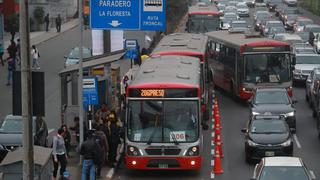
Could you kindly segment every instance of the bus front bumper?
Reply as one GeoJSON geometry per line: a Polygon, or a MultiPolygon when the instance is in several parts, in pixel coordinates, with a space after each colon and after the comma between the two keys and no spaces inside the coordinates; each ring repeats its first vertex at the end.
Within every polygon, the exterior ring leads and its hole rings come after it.
{"type": "Polygon", "coordinates": [[[125,158],[125,162],[126,166],[128,169],[159,170],[199,170],[201,167],[202,159],[200,156],[184,157],[142,157],[130,156],[126,155],[125,158]]]}

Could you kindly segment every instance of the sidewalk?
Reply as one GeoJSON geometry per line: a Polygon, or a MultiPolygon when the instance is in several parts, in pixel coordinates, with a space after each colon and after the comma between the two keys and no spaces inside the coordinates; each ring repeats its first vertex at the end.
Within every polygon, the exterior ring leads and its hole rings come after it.
{"type": "MultiPolygon", "coordinates": [[[[48,32],[44,31],[31,32],[30,35],[30,46],[33,45],[37,45],[47,41],[55,37],[56,37],[65,32],[78,26],[78,19],[73,19],[69,21],[63,24],[62,24],[60,33],[56,32],[56,29],[54,28],[49,29],[49,31],[48,32]]],[[[11,34],[6,32],[4,35],[4,45],[5,53],[4,57],[5,59],[8,55],[6,51],[7,48],[10,44],[11,34]]],[[[19,35],[19,33],[18,32],[15,36],[15,39],[18,39],[19,35]]]]}

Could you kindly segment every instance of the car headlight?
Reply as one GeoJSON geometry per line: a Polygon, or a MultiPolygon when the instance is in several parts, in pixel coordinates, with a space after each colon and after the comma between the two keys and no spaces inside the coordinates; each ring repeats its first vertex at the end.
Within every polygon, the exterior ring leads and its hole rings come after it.
{"type": "Polygon", "coordinates": [[[249,146],[257,146],[260,145],[256,143],[251,140],[248,139],[247,142],[249,146]]]}
{"type": "Polygon", "coordinates": [[[133,146],[128,146],[127,149],[127,154],[131,156],[141,156],[141,154],[139,150],[139,149],[133,146]]]}
{"type": "Polygon", "coordinates": [[[294,110],[293,112],[286,113],[285,116],[287,117],[291,117],[295,115],[295,114],[294,110]]]}
{"type": "Polygon", "coordinates": [[[185,154],[187,156],[198,156],[199,154],[199,147],[197,146],[192,146],[194,147],[190,147],[185,154]]]}
{"type": "Polygon", "coordinates": [[[288,140],[284,142],[281,144],[280,145],[284,147],[290,146],[292,142],[291,138],[290,140],[289,138],[288,140]]]}
{"type": "Polygon", "coordinates": [[[302,74],[302,70],[298,69],[296,69],[292,72],[295,74],[302,74]]]}
{"type": "Polygon", "coordinates": [[[261,113],[257,112],[252,112],[252,115],[256,116],[254,115],[259,115],[261,113]]]}

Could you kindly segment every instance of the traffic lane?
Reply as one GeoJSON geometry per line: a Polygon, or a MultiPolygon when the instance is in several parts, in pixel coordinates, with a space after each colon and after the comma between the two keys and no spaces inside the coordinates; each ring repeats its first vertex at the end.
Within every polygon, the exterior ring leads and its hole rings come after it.
{"type": "MultiPolygon", "coordinates": [[[[80,33],[78,28],[74,28],[70,30],[63,33],[56,37],[38,45],[37,47],[40,53],[40,61],[41,71],[45,72],[45,119],[49,128],[57,129],[61,125],[60,104],[60,85],[59,72],[63,69],[65,60],[64,56],[69,54],[70,50],[74,47],[80,45],[80,41],[79,37],[80,33]]],[[[91,47],[91,31],[87,30],[83,32],[84,42],[84,46],[91,47]]]]}
{"type": "Polygon", "coordinates": [[[316,177],[319,178],[320,176],[320,170],[319,166],[320,158],[319,153],[320,155],[320,141],[317,135],[316,120],[312,116],[312,112],[308,104],[305,99],[305,88],[300,86],[301,87],[295,87],[293,93],[294,91],[294,96],[299,102],[295,104],[297,120],[297,130],[296,134],[299,142],[301,144],[301,148],[297,148],[297,146],[295,146],[294,156],[301,157],[304,161],[308,168],[313,171],[316,177]]]}
{"type": "Polygon", "coordinates": [[[245,128],[249,115],[249,110],[248,105],[244,102],[237,102],[232,99],[229,94],[225,93],[223,90],[219,89],[216,92],[218,99],[219,112],[220,112],[222,128],[222,148],[224,156],[222,159],[222,167],[225,173],[215,176],[215,179],[222,180],[239,179],[250,179],[254,168],[254,163],[250,164],[246,163],[245,159],[244,142],[244,136],[240,129],[245,128]]]}
{"type": "Polygon", "coordinates": [[[124,180],[122,179],[129,180],[152,179],[156,180],[161,179],[175,180],[179,179],[194,180],[203,180],[210,179],[212,170],[211,161],[214,158],[211,154],[211,150],[213,149],[211,144],[212,138],[212,131],[211,126],[212,124],[211,119],[208,123],[210,126],[209,130],[203,131],[203,143],[204,143],[202,155],[202,166],[200,170],[198,171],[171,170],[165,171],[160,170],[156,171],[142,170],[132,170],[126,169],[126,168],[123,161],[121,161],[121,163],[115,174],[114,179],[119,180],[124,180]]]}

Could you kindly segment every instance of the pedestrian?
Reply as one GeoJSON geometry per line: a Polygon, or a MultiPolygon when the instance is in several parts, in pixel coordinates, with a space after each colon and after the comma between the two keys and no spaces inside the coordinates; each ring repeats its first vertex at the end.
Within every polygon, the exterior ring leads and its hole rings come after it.
{"type": "Polygon", "coordinates": [[[64,131],[64,137],[63,135],[65,143],[66,151],[67,156],[69,157],[70,148],[71,136],[71,135],[68,129],[67,125],[63,124],[65,125],[62,125],[61,127],[64,131]]]}
{"type": "Polygon", "coordinates": [[[79,143],[80,133],[80,128],[79,117],[75,116],[77,117],[74,117],[74,126],[69,128],[71,130],[75,132],[76,138],[77,143],[79,143]]]}
{"type": "Polygon", "coordinates": [[[80,155],[84,156],[83,157],[82,168],[82,173],[81,180],[86,180],[88,175],[90,180],[95,180],[96,169],[95,165],[97,160],[99,161],[100,157],[100,150],[101,150],[99,146],[95,141],[94,136],[94,130],[89,130],[88,134],[87,135],[88,139],[84,141],[81,145],[80,150],[80,155]]]}
{"type": "Polygon", "coordinates": [[[3,67],[4,65],[4,59],[3,61],[4,49],[2,45],[0,47],[0,60],[3,67]]]}
{"type": "Polygon", "coordinates": [[[60,14],[57,15],[59,16],[55,19],[57,32],[60,32],[61,30],[61,25],[62,21],[60,15],[60,14]]]}
{"type": "Polygon", "coordinates": [[[34,140],[34,144],[40,146],[45,146],[43,147],[47,146],[47,144],[48,130],[47,125],[43,119],[41,115],[38,115],[36,118],[35,122],[36,132],[34,140]]]}
{"type": "Polygon", "coordinates": [[[53,143],[52,152],[54,167],[53,174],[53,178],[54,180],[56,179],[59,165],[60,163],[60,177],[63,176],[64,171],[65,173],[67,162],[67,156],[66,151],[65,144],[63,136],[64,136],[64,132],[63,129],[59,128],[58,131],[57,135],[53,137],[53,143]]]}
{"type": "Polygon", "coordinates": [[[109,149],[107,139],[105,134],[101,128],[99,128],[103,126],[104,125],[100,125],[96,127],[95,135],[96,137],[96,143],[100,146],[101,150],[100,157],[100,162],[97,163],[97,178],[100,178],[101,176],[101,170],[103,165],[105,164],[106,160],[107,153],[109,149]]]}
{"type": "Polygon", "coordinates": [[[8,66],[7,70],[8,68],[7,80],[7,84],[5,85],[9,86],[11,85],[13,72],[15,69],[15,64],[14,57],[13,59],[10,55],[7,59],[8,66]]]}
{"type": "Polygon", "coordinates": [[[314,33],[310,31],[309,34],[309,43],[312,47],[314,45],[314,41],[315,37],[314,33]]]}
{"type": "Polygon", "coordinates": [[[45,24],[46,28],[46,32],[50,31],[49,30],[49,25],[50,21],[49,18],[49,14],[48,12],[44,19],[45,24]]]}
{"type": "Polygon", "coordinates": [[[16,44],[14,40],[10,40],[10,44],[7,49],[9,56],[9,57],[13,58],[14,62],[15,61],[17,50],[16,44]]]}
{"type": "Polygon", "coordinates": [[[106,103],[102,103],[100,109],[99,108],[95,114],[95,120],[98,124],[102,124],[101,123],[106,121],[110,112],[106,103]]]}
{"type": "Polygon", "coordinates": [[[118,145],[120,144],[120,136],[119,132],[120,128],[118,124],[117,123],[117,119],[116,114],[113,110],[109,115],[108,122],[108,135],[107,137],[109,145],[109,153],[108,160],[111,167],[115,167],[117,154],[118,145]]]}
{"type": "Polygon", "coordinates": [[[38,50],[35,45],[32,45],[31,55],[32,57],[32,68],[40,69],[39,59],[40,55],[38,50]]]}

